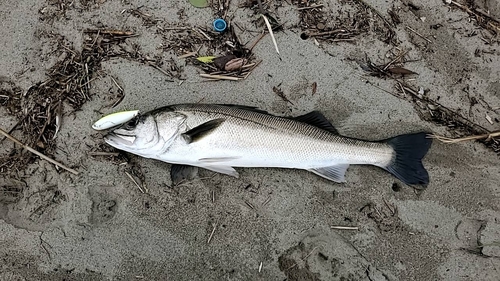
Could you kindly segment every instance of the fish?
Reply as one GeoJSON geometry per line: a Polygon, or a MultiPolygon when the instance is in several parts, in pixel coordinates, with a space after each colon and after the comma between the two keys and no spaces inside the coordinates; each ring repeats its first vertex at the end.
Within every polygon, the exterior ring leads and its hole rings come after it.
{"type": "Polygon", "coordinates": [[[384,169],[407,185],[428,185],[430,176],[421,162],[433,143],[426,132],[410,133],[379,141],[368,141],[340,135],[328,119],[319,110],[295,117],[279,117],[253,107],[237,105],[199,104],[177,104],[163,107],[138,115],[126,123],[110,131],[103,139],[106,143],[116,148],[142,157],[154,159],[172,164],[176,172],[171,173],[172,179],[178,174],[191,175],[189,169],[197,167],[236,177],[239,175],[235,167],[255,168],[260,167],[301,169],[306,170],[337,183],[345,183],[345,173],[350,165],[371,165],[384,169]]]}

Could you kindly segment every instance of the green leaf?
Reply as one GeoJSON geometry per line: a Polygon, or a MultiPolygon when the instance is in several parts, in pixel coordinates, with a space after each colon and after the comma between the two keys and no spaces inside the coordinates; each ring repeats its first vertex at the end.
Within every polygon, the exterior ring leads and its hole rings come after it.
{"type": "Polygon", "coordinates": [[[213,60],[217,57],[213,56],[206,56],[204,57],[198,57],[197,60],[204,63],[209,63],[213,62],[213,60]]]}
{"type": "Polygon", "coordinates": [[[208,5],[208,1],[206,0],[189,0],[189,1],[194,7],[203,8],[207,7],[208,5]]]}

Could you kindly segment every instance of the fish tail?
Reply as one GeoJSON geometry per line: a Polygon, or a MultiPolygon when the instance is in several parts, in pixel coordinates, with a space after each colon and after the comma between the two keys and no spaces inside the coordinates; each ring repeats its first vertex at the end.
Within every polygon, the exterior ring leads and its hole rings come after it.
{"type": "Polygon", "coordinates": [[[432,139],[428,138],[426,133],[422,132],[422,133],[409,134],[401,135],[384,141],[394,149],[395,155],[391,163],[384,168],[407,185],[427,185],[429,181],[429,174],[422,164],[422,160],[428,151],[432,143],[432,139]]]}

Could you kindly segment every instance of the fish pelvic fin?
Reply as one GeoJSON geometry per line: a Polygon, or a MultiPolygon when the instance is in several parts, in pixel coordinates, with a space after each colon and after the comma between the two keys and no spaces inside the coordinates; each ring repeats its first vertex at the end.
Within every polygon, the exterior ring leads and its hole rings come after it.
{"type": "Polygon", "coordinates": [[[384,141],[394,149],[394,154],[393,159],[390,164],[385,167],[382,167],[406,184],[409,185],[427,185],[429,182],[429,174],[422,164],[422,160],[430,148],[432,143],[432,139],[428,138],[428,133],[423,132],[419,133],[401,135],[384,141]]]}
{"type": "Polygon", "coordinates": [[[347,170],[349,166],[349,164],[338,164],[333,166],[323,167],[319,168],[309,169],[309,171],[314,173],[329,180],[339,183],[341,183],[345,182],[345,173],[347,170]]]}
{"type": "Polygon", "coordinates": [[[186,165],[178,164],[173,164],[170,172],[172,184],[175,186],[183,182],[192,180],[197,177],[198,171],[198,167],[186,165]]]}

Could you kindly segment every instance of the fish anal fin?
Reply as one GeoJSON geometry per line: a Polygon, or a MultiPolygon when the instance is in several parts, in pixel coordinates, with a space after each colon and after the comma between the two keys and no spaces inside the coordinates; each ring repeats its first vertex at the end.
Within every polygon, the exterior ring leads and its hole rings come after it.
{"type": "Polygon", "coordinates": [[[318,175],[327,179],[338,183],[342,183],[345,182],[345,173],[349,166],[349,164],[339,164],[331,166],[318,168],[310,169],[308,170],[318,175]]]}
{"type": "Polygon", "coordinates": [[[177,185],[182,182],[187,181],[193,180],[197,175],[198,171],[198,167],[186,165],[177,164],[173,164],[170,171],[171,179],[173,185],[177,185]]]}
{"type": "Polygon", "coordinates": [[[220,118],[218,119],[214,119],[206,122],[196,127],[191,129],[183,134],[185,138],[187,143],[190,143],[195,142],[199,140],[208,134],[219,126],[224,122],[224,119],[220,118]]]}
{"type": "Polygon", "coordinates": [[[222,163],[234,160],[241,158],[242,157],[236,156],[234,157],[221,157],[205,158],[201,158],[198,160],[200,163],[212,165],[217,165],[217,163],[222,163]]]}
{"type": "Polygon", "coordinates": [[[339,134],[335,127],[330,123],[330,122],[321,112],[317,111],[312,111],[312,112],[299,116],[293,118],[294,120],[302,122],[311,125],[338,135],[339,134]]]}
{"type": "Polygon", "coordinates": [[[239,176],[238,172],[232,167],[231,166],[215,165],[207,165],[203,166],[199,166],[205,169],[220,173],[232,176],[238,178],[239,176]]]}

